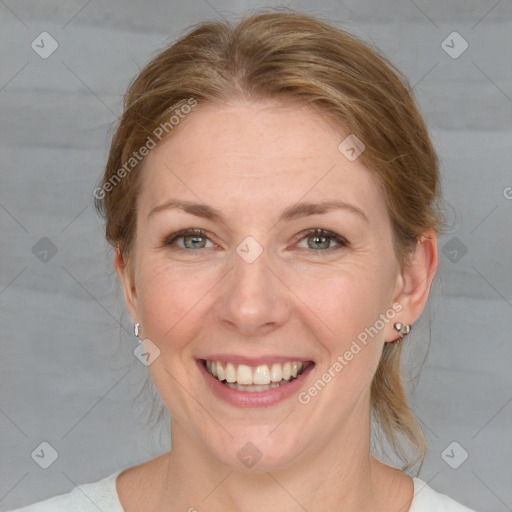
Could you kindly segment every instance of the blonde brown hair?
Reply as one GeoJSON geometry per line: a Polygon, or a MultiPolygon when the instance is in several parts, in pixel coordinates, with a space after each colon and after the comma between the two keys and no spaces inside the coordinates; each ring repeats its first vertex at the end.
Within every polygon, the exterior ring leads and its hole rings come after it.
{"type": "MultiPolygon", "coordinates": [[[[421,233],[428,228],[440,229],[442,223],[437,204],[439,192],[438,161],[423,119],[415,103],[413,91],[406,78],[380,53],[358,38],[319,19],[292,11],[265,10],[248,15],[234,24],[226,22],[206,22],[199,24],[150,61],[142,70],[130,86],[124,100],[124,110],[112,141],[106,169],[96,196],[96,207],[106,221],[106,237],[110,244],[119,249],[129,263],[136,222],[136,201],[141,179],[140,164],[127,169],[126,163],[138,149],[144,146],[157,128],[192,98],[199,104],[234,100],[281,99],[312,107],[322,115],[336,120],[364,143],[365,151],[359,156],[375,176],[383,191],[393,228],[394,248],[401,265],[406,265],[421,233]]],[[[371,388],[371,414],[396,454],[405,464],[402,469],[407,470],[425,455],[425,439],[417,421],[409,408],[403,387],[400,368],[402,343],[386,343],[371,388]],[[416,450],[417,458],[412,462],[403,447],[402,437],[416,450]]]]}

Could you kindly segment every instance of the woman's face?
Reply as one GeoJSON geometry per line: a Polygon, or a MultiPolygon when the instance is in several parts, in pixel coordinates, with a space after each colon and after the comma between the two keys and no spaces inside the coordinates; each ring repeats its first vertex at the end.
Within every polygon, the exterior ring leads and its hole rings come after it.
{"type": "Polygon", "coordinates": [[[372,175],[357,158],[352,162],[337,148],[348,135],[310,110],[269,102],[198,106],[169,137],[146,157],[139,199],[133,262],[133,281],[125,275],[124,286],[132,319],[141,323],[142,335],[161,351],[149,368],[154,384],[170,412],[177,432],[186,435],[210,457],[239,468],[278,468],[311,456],[334,443],[367,435],[370,387],[385,341],[398,338],[392,323],[407,320],[396,301],[403,285],[399,266],[392,247],[392,232],[384,198],[372,175]],[[223,384],[205,367],[221,366],[217,373],[239,383],[223,384]],[[289,377],[295,362],[303,363],[305,368],[296,380],[289,377]],[[322,209],[321,204],[337,201],[337,206],[322,209]],[[261,386],[249,391],[247,382],[257,382],[261,386]],[[204,233],[182,233],[190,228],[204,233]],[[182,209],[177,204],[195,205],[182,209]]]}

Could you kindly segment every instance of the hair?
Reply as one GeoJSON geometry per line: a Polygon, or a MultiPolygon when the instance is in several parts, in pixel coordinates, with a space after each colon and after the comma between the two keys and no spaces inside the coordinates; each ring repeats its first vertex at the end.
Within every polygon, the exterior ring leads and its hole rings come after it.
{"type": "MultiPolygon", "coordinates": [[[[437,157],[423,119],[416,104],[412,87],[399,70],[378,51],[362,40],[318,18],[292,11],[280,12],[274,9],[255,12],[235,22],[208,21],[198,24],[152,59],[132,82],[124,98],[124,109],[112,140],[106,168],[95,194],[96,209],[104,219],[107,240],[130,263],[136,223],[136,202],[141,183],[143,161],[133,161],[133,155],[152,140],[158,127],[167,124],[172,113],[187,112],[184,106],[194,101],[199,105],[235,101],[282,100],[313,108],[321,115],[336,120],[364,143],[365,150],[359,157],[373,174],[382,190],[393,229],[393,247],[401,266],[407,265],[422,233],[430,227],[439,233],[443,223],[438,205],[440,183],[437,157]]],[[[409,470],[419,459],[422,465],[426,450],[424,435],[408,404],[401,377],[401,361],[402,343],[385,343],[371,387],[371,413],[396,455],[404,462],[403,470],[409,470]],[[418,456],[412,462],[403,447],[404,438],[418,456]]]]}

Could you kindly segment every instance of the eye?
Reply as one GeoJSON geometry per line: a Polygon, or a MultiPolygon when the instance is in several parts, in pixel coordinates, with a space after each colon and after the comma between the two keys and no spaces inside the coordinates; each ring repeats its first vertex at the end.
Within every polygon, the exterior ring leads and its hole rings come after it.
{"type": "MultiPolygon", "coordinates": [[[[299,242],[306,240],[313,240],[307,243],[307,248],[315,252],[325,252],[333,250],[337,250],[349,246],[349,242],[342,237],[332,232],[323,229],[315,228],[305,232],[299,242]],[[330,247],[332,240],[339,245],[336,247],[330,247]]],[[[185,250],[189,249],[193,250],[210,248],[206,246],[207,242],[213,243],[209,239],[205,231],[201,229],[189,229],[182,230],[167,237],[161,242],[165,246],[171,246],[179,250],[185,250]],[[178,240],[183,240],[183,244],[177,244],[178,240]]]]}
{"type": "Polygon", "coordinates": [[[301,242],[305,240],[307,241],[307,248],[317,252],[324,252],[332,250],[337,250],[349,246],[349,242],[341,236],[326,230],[315,228],[306,232],[304,236],[300,240],[301,242]],[[330,247],[332,241],[335,241],[338,245],[338,247],[330,247]],[[310,244],[309,240],[313,240],[310,244]]]}
{"type": "Polygon", "coordinates": [[[173,234],[163,240],[163,245],[168,246],[175,246],[179,249],[190,249],[194,250],[208,248],[204,246],[209,240],[204,230],[198,229],[186,229],[173,234]],[[179,240],[183,240],[183,246],[175,243],[179,240]]]}

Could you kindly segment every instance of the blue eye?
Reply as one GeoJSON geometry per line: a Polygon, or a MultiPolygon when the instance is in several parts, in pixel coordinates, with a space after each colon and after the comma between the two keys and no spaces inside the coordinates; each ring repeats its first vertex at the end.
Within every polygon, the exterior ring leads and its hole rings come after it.
{"type": "Polygon", "coordinates": [[[169,246],[177,245],[174,243],[181,238],[184,242],[184,247],[178,246],[177,249],[201,249],[205,248],[202,242],[206,242],[206,240],[209,240],[204,230],[199,229],[188,229],[176,233],[172,235],[164,240],[164,245],[169,246]]]}
{"type": "MultiPolygon", "coordinates": [[[[205,244],[208,242],[212,243],[209,239],[205,231],[201,229],[188,229],[180,231],[169,236],[162,241],[163,245],[179,250],[196,250],[208,248],[205,244]],[[183,245],[176,245],[177,240],[183,240],[183,245]]],[[[317,228],[309,230],[303,234],[299,241],[313,239],[312,243],[308,243],[308,248],[315,252],[323,252],[340,249],[349,246],[349,242],[341,236],[326,230],[317,228]],[[330,247],[332,240],[339,245],[336,247],[330,247]]]]}
{"type": "Polygon", "coordinates": [[[314,241],[310,244],[308,241],[308,247],[314,251],[319,252],[325,252],[325,250],[334,250],[349,246],[348,241],[342,237],[334,233],[319,228],[310,230],[302,237],[300,241],[312,239],[314,241]],[[333,239],[338,245],[338,247],[329,247],[333,239]]]}

